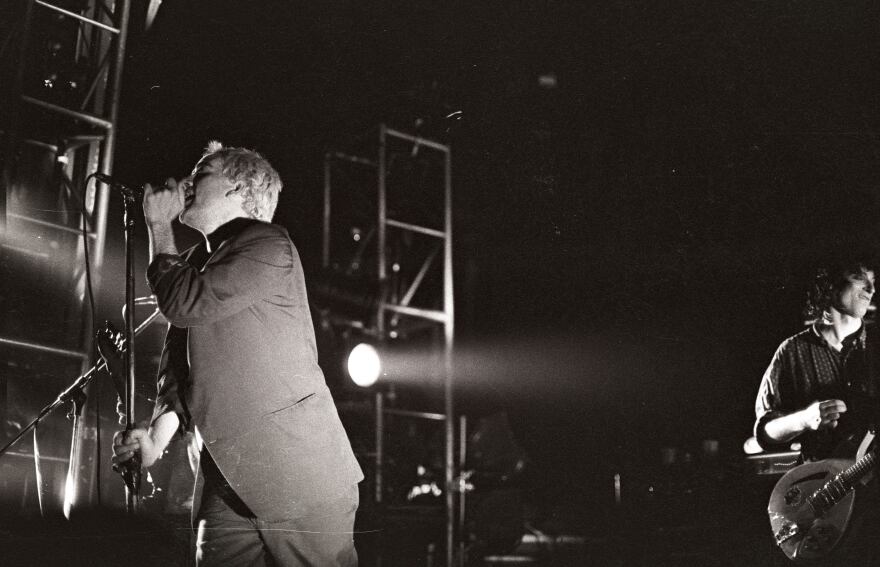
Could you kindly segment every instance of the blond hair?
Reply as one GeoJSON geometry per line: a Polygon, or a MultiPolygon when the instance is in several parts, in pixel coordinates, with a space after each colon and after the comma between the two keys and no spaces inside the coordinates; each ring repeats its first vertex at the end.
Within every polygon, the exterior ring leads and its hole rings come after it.
{"type": "Polygon", "coordinates": [[[221,174],[236,186],[243,198],[242,207],[249,217],[270,223],[278,203],[278,196],[283,187],[279,174],[263,156],[254,150],[237,147],[224,147],[219,141],[210,141],[195,168],[218,158],[221,174]]]}

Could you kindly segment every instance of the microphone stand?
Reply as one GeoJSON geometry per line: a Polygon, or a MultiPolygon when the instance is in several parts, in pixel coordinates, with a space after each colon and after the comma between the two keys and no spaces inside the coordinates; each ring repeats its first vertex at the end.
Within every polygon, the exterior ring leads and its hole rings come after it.
{"type": "MultiPolygon", "coordinates": [[[[125,410],[125,431],[134,430],[136,422],[134,414],[135,398],[135,335],[133,322],[135,301],[134,262],[133,248],[135,221],[134,217],[135,207],[135,194],[131,191],[124,191],[124,198],[125,273],[125,311],[123,315],[124,321],[124,339],[126,347],[124,352],[125,380],[125,397],[123,401],[125,410]]],[[[137,512],[139,501],[139,492],[141,481],[141,457],[136,452],[133,457],[123,464],[121,473],[125,483],[126,511],[130,514],[137,512]]]]}

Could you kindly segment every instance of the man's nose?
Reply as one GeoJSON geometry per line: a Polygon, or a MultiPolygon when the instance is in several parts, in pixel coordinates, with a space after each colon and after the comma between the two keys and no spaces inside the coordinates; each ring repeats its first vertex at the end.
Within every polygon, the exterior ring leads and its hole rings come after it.
{"type": "Polygon", "coordinates": [[[875,283],[873,282],[867,282],[865,286],[865,291],[870,294],[876,293],[875,292],[876,288],[875,287],[875,283]]]}

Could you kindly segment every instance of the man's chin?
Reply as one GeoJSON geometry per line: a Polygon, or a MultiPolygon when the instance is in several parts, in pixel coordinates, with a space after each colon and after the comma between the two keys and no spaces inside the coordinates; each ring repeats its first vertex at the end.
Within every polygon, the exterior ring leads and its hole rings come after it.
{"type": "Polygon", "coordinates": [[[188,210],[184,210],[178,215],[178,219],[181,224],[199,232],[203,234],[207,234],[206,230],[204,229],[204,225],[198,222],[198,216],[194,217],[188,210]]]}
{"type": "Polygon", "coordinates": [[[849,313],[850,316],[857,319],[863,319],[867,314],[868,310],[867,308],[865,309],[856,309],[849,313]]]}

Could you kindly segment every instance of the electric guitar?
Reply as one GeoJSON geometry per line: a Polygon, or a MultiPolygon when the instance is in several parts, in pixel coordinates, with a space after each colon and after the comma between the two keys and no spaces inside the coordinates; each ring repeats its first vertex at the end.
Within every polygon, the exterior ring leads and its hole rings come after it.
{"type": "Polygon", "coordinates": [[[120,424],[124,425],[125,414],[122,405],[125,395],[125,377],[126,371],[124,364],[123,355],[125,351],[125,341],[122,333],[116,331],[109,321],[105,321],[105,326],[97,331],[95,338],[98,352],[106,367],[107,372],[110,376],[118,396],[117,409],[120,424]]]}
{"type": "MultiPolygon", "coordinates": [[[[123,354],[126,349],[126,345],[123,334],[116,331],[109,322],[105,322],[105,326],[96,333],[96,343],[99,353],[107,368],[118,396],[117,409],[120,424],[125,424],[124,402],[126,395],[126,371],[124,367],[123,354]]],[[[141,463],[139,454],[135,453],[133,457],[120,465],[114,465],[113,469],[122,476],[126,484],[134,493],[138,493],[141,483],[141,463]]]]}
{"type": "Polygon", "coordinates": [[[858,487],[869,479],[877,460],[874,448],[868,449],[874,438],[874,432],[869,432],[861,442],[856,459],[830,459],[802,464],[786,473],[775,485],[768,504],[768,511],[771,528],[776,543],[788,558],[796,562],[807,562],[827,556],[840,542],[846,533],[852,515],[858,487]]]}

